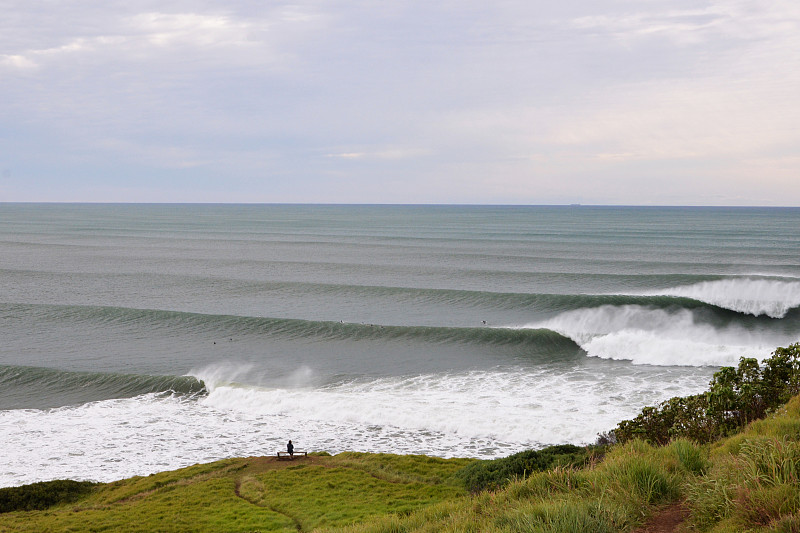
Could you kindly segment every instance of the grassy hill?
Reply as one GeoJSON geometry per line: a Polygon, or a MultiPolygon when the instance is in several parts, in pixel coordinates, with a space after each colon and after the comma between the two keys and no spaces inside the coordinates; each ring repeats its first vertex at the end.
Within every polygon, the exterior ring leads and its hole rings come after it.
{"type": "MultiPolygon", "coordinates": [[[[442,459],[420,456],[344,453],[336,456],[315,455],[290,461],[278,461],[273,457],[257,457],[230,459],[148,476],[97,485],[74,501],[49,507],[44,510],[6,512],[0,515],[0,531],[113,531],[136,532],[276,531],[297,532],[361,522],[390,513],[404,515],[429,504],[464,497],[467,491],[453,481],[453,474],[472,461],[465,459],[442,459]]],[[[19,493],[25,488],[3,489],[4,492],[19,493]]]]}

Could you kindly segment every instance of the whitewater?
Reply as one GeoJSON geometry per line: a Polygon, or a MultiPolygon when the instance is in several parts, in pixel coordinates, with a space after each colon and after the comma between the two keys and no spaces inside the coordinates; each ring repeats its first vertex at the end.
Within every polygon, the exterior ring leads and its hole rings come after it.
{"type": "Polygon", "coordinates": [[[0,204],[0,447],[0,487],[61,478],[111,481],[228,457],[273,454],[291,437],[300,448],[335,453],[346,450],[490,458],[556,443],[588,443],[646,405],[703,390],[719,366],[736,364],[740,357],[767,358],[774,349],[800,340],[800,209],[583,207],[0,204]]]}

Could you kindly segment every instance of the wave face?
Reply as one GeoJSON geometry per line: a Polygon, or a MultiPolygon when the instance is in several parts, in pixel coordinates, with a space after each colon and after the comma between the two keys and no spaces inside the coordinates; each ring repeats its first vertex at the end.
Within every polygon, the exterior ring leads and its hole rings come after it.
{"type": "Polygon", "coordinates": [[[205,392],[205,385],[192,376],[161,376],[59,371],[55,369],[13,366],[0,366],[0,400],[6,409],[19,409],[48,406],[57,406],[81,403],[105,399],[133,397],[149,393],[163,393],[189,395],[205,392]]]}
{"type": "Polygon", "coordinates": [[[291,339],[346,340],[397,340],[436,343],[452,343],[494,345],[533,345],[558,341],[557,336],[547,332],[538,332],[505,330],[488,327],[455,327],[395,326],[278,318],[223,315],[210,315],[162,310],[75,306],[0,305],[0,309],[8,313],[37,315],[47,320],[87,325],[92,328],[101,325],[106,328],[160,330],[172,335],[181,334],[207,335],[212,338],[255,336],[291,339]]]}
{"type": "Polygon", "coordinates": [[[237,455],[272,453],[289,437],[309,449],[499,457],[530,447],[566,442],[584,443],[647,406],[672,396],[702,391],[719,365],[735,364],[740,356],[764,358],[776,347],[800,341],[800,209],[333,206],[0,205],[0,448],[0,486],[66,477],[108,480],[237,455]]]}

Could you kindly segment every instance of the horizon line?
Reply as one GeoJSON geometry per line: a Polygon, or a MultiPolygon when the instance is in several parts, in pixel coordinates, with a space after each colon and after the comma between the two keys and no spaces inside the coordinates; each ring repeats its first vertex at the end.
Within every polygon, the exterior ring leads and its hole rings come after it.
{"type": "Polygon", "coordinates": [[[186,202],[164,201],[10,201],[0,201],[0,205],[154,205],[219,206],[331,206],[354,207],[358,206],[369,207],[499,207],[599,207],[672,208],[735,208],[798,209],[800,205],[771,205],[705,204],[613,204],[591,203],[550,203],[534,204],[492,203],[427,203],[345,202],[186,202]]]}

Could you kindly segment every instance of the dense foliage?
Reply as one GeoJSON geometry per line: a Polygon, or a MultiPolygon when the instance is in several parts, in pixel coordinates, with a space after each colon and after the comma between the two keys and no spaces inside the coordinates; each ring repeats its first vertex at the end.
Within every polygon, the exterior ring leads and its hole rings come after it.
{"type": "Polygon", "coordinates": [[[19,511],[42,510],[57,504],[74,502],[84,495],[92,491],[97,484],[90,482],[81,482],[69,480],[56,480],[31,484],[19,487],[0,488],[0,513],[19,511]]]}
{"type": "Polygon", "coordinates": [[[765,360],[762,367],[755,358],[741,358],[738,367],[724,367],[714,374],[707,392],[692,396],[672,398],[655,407],[647,407],[634,419],[620,422],[613,433],[616,440],[623,442],[636,438],[641,438],[660,445],[667,444],[672,438],[683,437],[702,443],[708,443],[733,433],[752,421],[762,418],[800,392],[800,343],[795,343],[786,348],[777,348],[771,357],[765,360]]]}
{"type": "Polygon", "coordinates": [[[587,448],[567,444],[547,447],[538,451],[528,450],[503,458],[475,462],[469,465],[455,475],[462,479],[467,489],[472,492],[476,492],[487,489],[496,489],[505,485],[514,479],[524,478],[536,472],[544,471],[557,466],[582,466],[587,461],[588,453],[587,448]]]}

